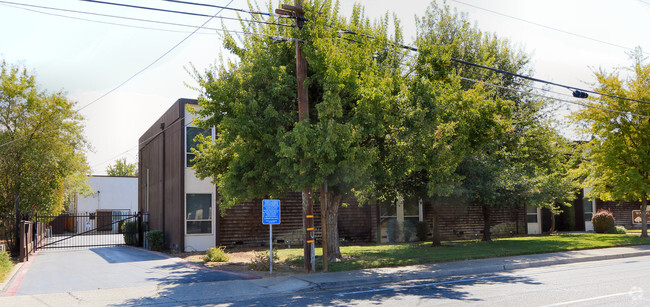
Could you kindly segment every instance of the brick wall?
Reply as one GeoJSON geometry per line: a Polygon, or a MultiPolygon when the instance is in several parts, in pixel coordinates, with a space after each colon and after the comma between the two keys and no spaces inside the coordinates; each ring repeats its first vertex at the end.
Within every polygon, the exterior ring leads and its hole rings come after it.
{"type": "MultiPolygon", "coordinates": [[[[481,239],[483,232],[483,220],[482,207],[459,203],[453,204],[438,205],[439,213],[441,240],[481,239]]],[[[491,229],[492,237],[504,237],[513,234],[523,234],[527,233],[526,224],[526,214],[524,208],[504,208],[500,209],[492,209],[491,220],[491,229]]],[[[425,221],[429,223],[431,229],[433,220],[433,206],[425,203],[424,212],[425,221]]]]}
{"type": "Polygon", "coordinates": [[[606,209],[612,212],[614,216],[616,221],[616,225],[624,226],[628,229],[637,228],[641,229],[641,224],[634,225],[632,219],[632,210],[640,210],[640,202],[630,202],[608,201],[603,201],[597,198],[596,203],[596,210],[602,209],[606,209]]]}
{"type": "MultiPolygon", "coordinates": [[[[226,215],[219,218],[218,227],[220,242],[217,244],[229,246],[240,245],[254,246],[267,245],[269,238],[269,225],[262,225],[262,202],[260,198],[252,201],[244,202],[232,208],[226,210],[226,215]]],[[[357,201],[346,201],[349,205],[339,209],[338,225],[339,229],[339,236],[343,242],[374,242],[376,237],[376,205],[358,206],[357,201]]],[[[273,239],[285,244],[302,244],[302,204],[300,192],[291,192],[281,199],[281,224],[273,226],[273,239]]],[[[321,237],[320,204],[315,201],[314,206],[315,228],[315,235],[318,242],[321,237]]]]}

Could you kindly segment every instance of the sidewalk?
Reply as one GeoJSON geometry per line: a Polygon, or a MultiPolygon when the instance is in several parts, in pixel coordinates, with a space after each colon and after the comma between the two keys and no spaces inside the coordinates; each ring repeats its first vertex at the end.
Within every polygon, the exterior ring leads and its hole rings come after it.
{"type": "Polygon", "coordinates": [[[351,286],[360,286],[408,280],[433,279],[458,275],[471,275],[502,272],[524,268],[642,256],[650,256],[650,245],[587,250],[484,259],[389,268],[369,269],[343,272],[307,274],[288,277],[280,277],[249,280],[241,280],[195,283],[191,284],[171,284],[100,290],[83,291],[25,296],[0,297],[0,306],[69,306],[128,305],[146,305],[150,304],[163,305],[197,304],[239,299],[244,297],[286,293],[309,290],[320,290],[351,286]]]}

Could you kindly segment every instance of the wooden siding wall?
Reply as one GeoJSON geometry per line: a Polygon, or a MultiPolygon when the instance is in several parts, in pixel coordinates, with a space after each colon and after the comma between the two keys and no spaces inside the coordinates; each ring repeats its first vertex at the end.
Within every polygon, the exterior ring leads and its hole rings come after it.
{"type": "MultiPolygon", "coordinates": [[[[481,206],[473,206],[458,204],[452,205],[442,205],[438,207],[439,213],[441,240],[481,239],[483,232],[483,215],[481,206]]],[[[511,236],[510,232],[521,234],[527,233],[526,224],[526,214],[524,208],[505,208],[503,209],[493,209],[491,217],[491,228],[493,237],[498,237],[511,236]]],[[[424,218],[431,230],[433,223],[433,212],[431,204],[424,204],[424,218]]]]}
{"type": "Polygon", "coordinates": [[[183,120],[185,104],[196,104],[196,100],[186,99],[179,99],[139,138],[139,183],[138,188],[139,210],[146,213],[146,194],[147,168],[149,172],[149,229],[154,230],[163,230],[165,238],[165,247],[174,250],[182,250],[184,243],[184,190],[183,186],[184,174],[184,145],[183,141],[184,133],[183,120]]]}
{"type": "Polygon", "coordinates": [[[641,229],[641,224],[633,224],[632,217],[632,210],[640,210],[640,202],[629,202],[607,201],[603,201],[597,198],[596,203],[596,210],[604,209],[608,210],[612,212],[616,221],[616,225],[624,226],[628,229],[637,228],[641,229]]]}
{"type": "MultiPolygon", "coordinates": [[[[268,244],[269,236],[269,225],[262,225],[262,211],[261,199],[245,202],[226,210],[226,215],[218,219],[220,241],[216,244],[230,246],[241,245],[256,246],[268,244]]],[[[352,203],[347,207],[342,207],[339,211],[339,236],[344,241],[354,241],[371,242],[375,240],[376,234],[376,214],[376,206],[370,205],[358,207],[356,203],[352,203]]],[[[273,226],[273,238],[287,244],[299,244],[302,237],[302,204],[300,192],[292,192],[281,199],[281,224],[273,226]]],[[[320,213],[320,203],[314,203],[316,234],[317,242],[322,237],[320,213]]]]}

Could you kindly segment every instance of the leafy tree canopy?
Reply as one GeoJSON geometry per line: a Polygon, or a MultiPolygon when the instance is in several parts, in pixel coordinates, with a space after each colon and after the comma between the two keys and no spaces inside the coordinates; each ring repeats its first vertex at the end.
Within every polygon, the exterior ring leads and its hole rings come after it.
{"type": "MultiPolygon", "coordinates": [[[[10,65],[3,61],[0,67],[0,217],[5,221],[15,218],[16,212],[34,214],[57,214],[63,211],[66,193],[75,193],[77,189],[86,189],[84,183],[89,170],[83,151],[88,147],[83,135],[82,117],[73,109],[75,103],[70,101],[60,92],[51,94],[39,89],[33,76],[29,75],[25,69],[10,65]]],[[[13,230],[9,223],[1,227],[8,232],[13,230]]]]}
{"type": "MultiPolygon", "coordinates": [[[[641,202],[641,208],[645,213],[650,189],[650,118],[650,104],[604,96],[591,99],[592,108],[584,108],[574,114],[574,119],[583,125],[583,133],[593,136],[591,140],[584,144],[584,160],[580,167],[580,173],[585,177],[584,186],[593,188],[589,195],[604,200],[635,201],[641,202]]],[[[633,63],[629,70],[629,78],[621,77],[620,71],[610,72],[601,69],[595,72],[597,80],[596,91],[646,102],[650,101],[650,67],[641,49],[637,49],[629,55],[633,63]]],[[[647,236],[645,214],[641,214],[643,218],[643,236],[647,236]]]]}
{"type": "Polygon", "coordinates": [[[126,158],[122,158],[115,161],[114,165],[108,165],[106,171],[109,176],[137,176],[137,166],[135,163],[131,163],[127,162],[126,158]]]}

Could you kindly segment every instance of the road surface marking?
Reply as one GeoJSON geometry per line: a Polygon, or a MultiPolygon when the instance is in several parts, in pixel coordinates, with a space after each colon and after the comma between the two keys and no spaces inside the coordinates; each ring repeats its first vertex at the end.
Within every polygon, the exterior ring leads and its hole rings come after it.
{"type": "Polygon", "coordinates": [[[598,300],[606,298],[621,296],[638,294],[644,292],[641,290],[638,290],[634,291],[629,291],[621,293],[617,293],[608,295],[601,296],[588,298],[577,300],[570,301],[557,303],[556,304],[546,305],[547,307],[554,306],[570,305],[578,303],[586,302],[591,301],[598,300]]]}

